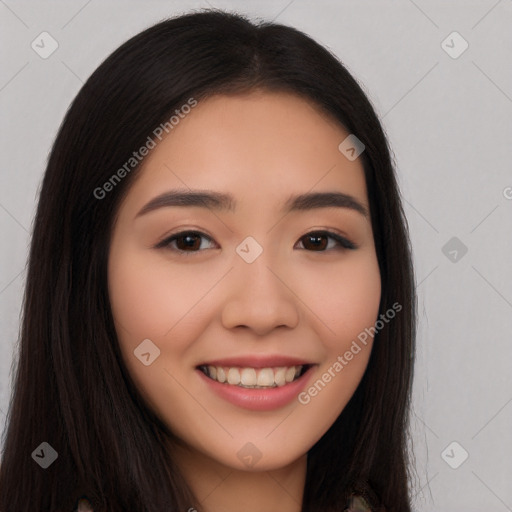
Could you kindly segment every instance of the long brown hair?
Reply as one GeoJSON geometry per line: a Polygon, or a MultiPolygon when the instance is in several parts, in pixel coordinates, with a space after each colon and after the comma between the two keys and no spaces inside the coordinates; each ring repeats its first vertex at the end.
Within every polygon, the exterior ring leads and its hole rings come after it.
{"type": "Polygon", "coordinates": [[[104,198],[95,194],[170,115],[191,97],[198,101],[211,95],[241,93],[258,88],[270,91],[287,91],[311,101],[364,143],[365,150],[360,157],[364,167],[372,224],[382,283],[380,315],[398,303],[403,309],[376,334],[368,367],[353,397],[325,435],[309,450],[303,512],[342,511],[352,482],[366,482],[391,512],[409,512],[408,416],[414,360],[416,304],[410,245],[393,164],[385,135],[370,102],[357,82],[334,55],[299,30],[273,23],[254,24],[242,15],[210,10],[167,19],[141,32],[114,51],[87,80],[68,109],[51,151],[43,181],[32,236],[20,334],[20,346],[4,438],[4,450],[0,470],[0,511],[45,510],[71,512],[83,494],[89,498],[96,512],[117,510],[147,512],[202,510],[165,446],[177,441],[170,430],[145,404],[122,361],[112,317],[107,287],[107,262],[111,229],[120,201],[137,174],[140,164],[119,181],[104,198]],[[31,455],[45,441],[59,454],[55,462],[44,470],[31,455]]]}

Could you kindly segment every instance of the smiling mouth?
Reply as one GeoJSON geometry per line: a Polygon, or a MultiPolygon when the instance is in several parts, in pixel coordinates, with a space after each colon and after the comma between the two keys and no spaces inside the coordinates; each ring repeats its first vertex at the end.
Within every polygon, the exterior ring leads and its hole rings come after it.
{"type": "Polygon", "coordinates": [[[312,365],[310,364],[281,367],[267,367],[263,368],[241,367],[229,367],[206,365],[201,365],[197,367],[201,371],[209,378],[219,383],[251,389],[265,389],[281,387],[294,381],[301,377],[312,365]]]}

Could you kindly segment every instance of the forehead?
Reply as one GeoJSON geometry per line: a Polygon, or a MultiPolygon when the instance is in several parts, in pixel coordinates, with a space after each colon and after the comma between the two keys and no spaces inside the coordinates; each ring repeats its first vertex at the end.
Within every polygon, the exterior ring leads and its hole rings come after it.
{"type": "Polygon", "coordinates": [[[291,93],[258,91],[240,95],[217,95],[201,101],[187,114],[181,116],[179,121],[148,155],[133,188],[133,194],[146,199],[168,189],[205,189],[229,192],[239,199],[239,204],[250,202],[268,206],[274,201],[281,203],[292,194],[298,194],[310,191],[338,191],[352,195],[366,204],[366,188],[363,168],[360,159],[350,161],[339,151],[338,146],[350,134],[346,129],[311,103],[291,93]]]}

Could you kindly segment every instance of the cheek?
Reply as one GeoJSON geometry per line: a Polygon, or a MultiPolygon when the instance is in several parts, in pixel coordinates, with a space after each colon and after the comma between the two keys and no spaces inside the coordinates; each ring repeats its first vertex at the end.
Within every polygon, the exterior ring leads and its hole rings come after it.
{"type": "Polygon", "coordinates": [[[199,278],[191,287],[191,276],[183,271],[179,272],[171,265],[157,261],[150,253],[131,248],[128,242],[126,245],[113,243],[110,253],[108,279],[110,302],[121,353],[126,366],[138,389],[155,411],[160,411],[162,396],[179,402],[179,388],[168,372],[172,373],[180,381],[184,380],[180,373],[186,365],[188,351],[192,341],[199,335],[198,330],[201,323],[197,317],[197,310],[192,307],[209,288],[208,281],[202,285],[199,278]],[[159,354],[147,367],[135,354],[142,353],[138,347],[146,339],[151,340],[151,344],[147,344],[148,350],[159,354]],[[175,360],[185,364],[174,365],[175,360]],[[155,345],[160,352],[156,352],[155,345]]]}
{"type": "Polygon", "coordinates": [[[329,270],[323,275],[315,275],[314,283],[306,281],[302,285],[310,290],[309,298],[316,314],[320,317],[319,328],[323,334],[324,357],[315,374],[299,397],[299,402],[308,416],[315,419],[316,431],[319,437],[329,428],[344,408],[356,390],[366,369],[371,352],[373,339],[365,330],[374,326],[378,316],[381,293],[380,273],[375,253],[370,253],[364,257],[354,258],[351,262],[341,266],[337,271],[329,270]]]}
{"type": "Polygon", "coordinates": [[[174,263],[170,263],[157,254],[114,243],[111,248],[108,277],[110,302],[121,353],[128,369],[139,389],[150,404],[157,396],[174,396],[179,387],[175,389],[167,371],[169,371],[181,381],[192,363],[190,358],[195,339],[199,338],[208,321],[207,295],[222,273],[191,266],[187,269],[174,263]],[[141,363],[134,352],[147,338],[161,351],[158,356],[148,367],[141,363]]]}
{"type": "MultiPolygon", "coordinates": [[[[193,276],[190,271],[185,271],[176,264],[168,264],[164,260],[153,258],[142,252],[132,251],[119,256],[116,250],[111,252],[109,274],[109,293],[114,319],[124,333],[141,340],[145,338],[160,339],[168,335],[174,338],[172,334],[185,326],[193,331],[196,323],[191,321],[196,313],[194,307],[206,294],[214,281],[213,276],[196,269],[193,276]]],[[[179,344],[178,337],[175,342],[179,344]]]]}
{"type": "Polygon", "coordinates": [[[308,277],[302,280],[303,290],[300,296],[307,297],[307,303],[321,322],[324,344],[328,350],[342,350],[366,328],[374,325],[378,315],[381,293],[381,284],[379,267],[375,253],[368,251],[368,253],[353,256],[350,260],[345,261],[336,266],[328,267],[314,274],[302,273],[308,277]]]}

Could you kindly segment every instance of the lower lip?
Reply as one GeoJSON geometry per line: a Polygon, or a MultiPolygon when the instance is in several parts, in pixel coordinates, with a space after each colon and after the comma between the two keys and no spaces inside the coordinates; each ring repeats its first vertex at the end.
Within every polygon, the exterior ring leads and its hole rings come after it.
{"type": "Polygon", "coordinates": [[[315,365],[311,365],[303,375],[296,380],[279,387],[265,389],[249,388],[245,388],[216,381],[207,376],[200,370],[196,369],[200,376],[215,393],[222,398],[239,407],[250,410],[263,411],[275,410],[288,404],[296,398],[306,385],[315,365]]]}

